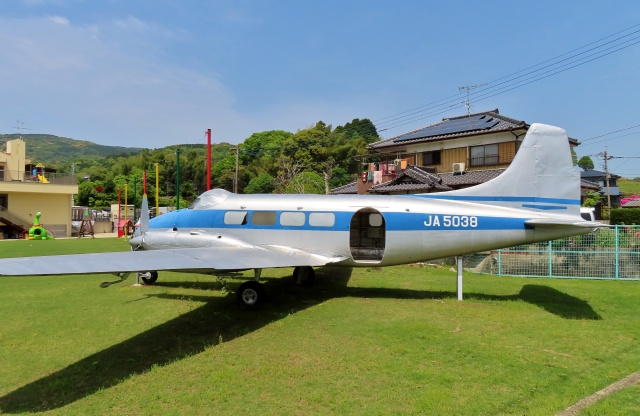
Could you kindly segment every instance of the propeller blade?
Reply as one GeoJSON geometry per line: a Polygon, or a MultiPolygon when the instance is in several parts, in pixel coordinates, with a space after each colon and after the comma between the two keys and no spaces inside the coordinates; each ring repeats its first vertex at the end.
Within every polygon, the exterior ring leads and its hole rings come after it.
{"type": "Polygon", "coordinates": [[[140,231],[143,236],[149,229],[149,221],[150,221],[147,195],[146,192],[143,196],[141,208],[140,227],[140,231]]]}

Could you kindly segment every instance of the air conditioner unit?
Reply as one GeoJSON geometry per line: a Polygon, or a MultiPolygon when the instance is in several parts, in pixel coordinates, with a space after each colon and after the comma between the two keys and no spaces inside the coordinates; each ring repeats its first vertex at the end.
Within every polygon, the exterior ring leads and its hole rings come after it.
{"type": "Polygon", "coordinates": [[[465,170],[465,163],[453,163],[453,165],[452,169],[454,173],[463,173],[465,170]]]}

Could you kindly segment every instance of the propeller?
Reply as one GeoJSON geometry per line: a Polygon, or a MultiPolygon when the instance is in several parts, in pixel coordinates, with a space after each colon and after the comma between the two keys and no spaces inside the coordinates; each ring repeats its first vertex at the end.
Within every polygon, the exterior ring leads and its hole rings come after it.
{"type": "Polygon", "coordinates": [[[144,192],[141,207],[141,213],[140,220],[139,235],[137,235],[137,230],[134,234],[134,236],[129,242],[129,243],[133,251],[144,249],[143,245],[144,241],[144,236],[149,229],[149,220],[150,222],[149,214],[147,194],[144,192]]]}

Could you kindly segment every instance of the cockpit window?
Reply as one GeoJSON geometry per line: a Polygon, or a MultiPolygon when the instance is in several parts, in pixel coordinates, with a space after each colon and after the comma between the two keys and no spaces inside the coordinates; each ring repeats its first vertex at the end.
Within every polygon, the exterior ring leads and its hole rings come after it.
{"type": "Polygon", "coordinates": [[[194,207],[198,205],[200,201],[200,198],[196,198],[188,207],[188,209],[194,209],[194,207]]]}
{"type": "Polygon", "coordinates": [[[209,209],[221,203],[231,195],[228,191],[221,189],[215,189],[206,192],[200,195],[189,207],[189,209],[194,209],[198,210],[209,209]]]}

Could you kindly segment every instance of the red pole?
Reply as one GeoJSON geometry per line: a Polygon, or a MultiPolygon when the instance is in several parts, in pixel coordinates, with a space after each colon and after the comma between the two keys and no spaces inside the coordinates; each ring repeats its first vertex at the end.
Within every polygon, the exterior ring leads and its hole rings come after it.
{"type": "Polygon", "coordinates": [[[147,191],[147,187],[146,189],[147,184],[146,171],[143,171],[143,195],[146,195],[147,191]]]}
{"type": "Polygon", "coordinates": [[[211,129],[208,129],[207,132],[207,185],[206,189],[209,190],[211,189],[211,129]]]}
{"type": "MultiPolygon", "coordinates": [[[[122,189],[118,188],[118,212],[117,221],[115,229],[116,229],[116,234],[118,231],[119,225],[121,218],[121,190],[122,189]]],[[[119,234],[118,237],[120,237],[119,234]]]]}

